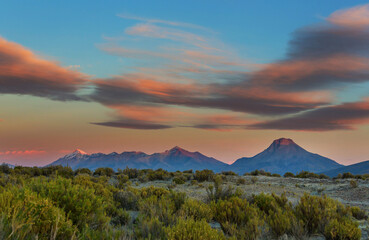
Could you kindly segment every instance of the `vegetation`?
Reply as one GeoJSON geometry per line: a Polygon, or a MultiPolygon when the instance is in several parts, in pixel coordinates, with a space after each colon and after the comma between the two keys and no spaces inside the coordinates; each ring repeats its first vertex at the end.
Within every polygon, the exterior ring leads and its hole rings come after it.
{"type": "MultiPolygon", "coordinates": [[[[93,173],[87,169],[78,169],[74,171],[70,168],[57,166],[41,168],[9,167],[2,165],[0,169],[0,239],[136,239],[256,239],[267,234],[276,238],[287,234],[298,239],[311,234],[322,234],[327,239],[360,239],[361,235],[357,220],[367,219],[366,212],[357,207],[347,207],[325,196],[318,197],[305,194],[295,206],[290,203],[285,194],[279,195],[263,193],[246,198],[244,193],[225,184],[226,178],[234,178],[237,184],[245,184],[245,177],[236,176],[229,171],[219,175],[209,170],[178,172],[169,172],[161,169],[155,170],[140,170],[127,168],[116,172],[109,168],[98,168],[93,173]],[[139,187],[133,184],[143,180],[148,181],[159,181],[167,180],[176,184],[197,185],[203,184],[208,196],[202,201],[191,198],[184,193],[165,188],[151,186],[147,187],[139,187]],[[221,226],[217,229],[211,228],[214,221],[221,226]]],[[[260,171],[252,173],[252,179],[257,180],[257,176],[268,174],[260,171]]],[[[314,176],[304,172],[296,175],[308,177],[314,176]]]]}

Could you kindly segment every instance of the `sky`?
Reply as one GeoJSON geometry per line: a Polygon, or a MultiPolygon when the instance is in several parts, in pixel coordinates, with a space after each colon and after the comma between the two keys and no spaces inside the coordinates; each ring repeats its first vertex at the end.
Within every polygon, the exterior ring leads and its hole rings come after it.
{"type": "Polygon", "coordinates": [[[103,152],[143,151],[147,153],[162,152],[175,146],[180,146],[190,151],[197,151],[230,164],[240,157],[250,157],[265,149],[275,138],[288,137],[307,150],[330,158],[342,164],[348,165],[369,159],[369,3],[365,1],[314,0],[254,1],[83,1],[5,1],[0,2],[0,162],[30,166],[43,166],[78,148],[88,153],[103,152]]]}

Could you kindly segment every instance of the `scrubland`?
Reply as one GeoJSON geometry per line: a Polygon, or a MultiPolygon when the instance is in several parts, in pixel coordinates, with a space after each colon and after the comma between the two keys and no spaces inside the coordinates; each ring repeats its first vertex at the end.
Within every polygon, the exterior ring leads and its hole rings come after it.
{"type": "Polygon", "coordinates": [[[2,165],[0,169],[0,239],[187,239],[338,239],[368,239],[369,177],[346,174],[332,180],[324,175],[303,172],[297,175],[287,174],[283,177],[258,170],[240,177],[232,172],[214,173],[208,170],[199,171],[169,172],[161,169],[153,170],[122,169],[116,172],[108,168],[100,168],[92,172],[88,169],[78,169],[74,171],[67,167],[56,166],[43,168],[9,167],[2,165]]]}

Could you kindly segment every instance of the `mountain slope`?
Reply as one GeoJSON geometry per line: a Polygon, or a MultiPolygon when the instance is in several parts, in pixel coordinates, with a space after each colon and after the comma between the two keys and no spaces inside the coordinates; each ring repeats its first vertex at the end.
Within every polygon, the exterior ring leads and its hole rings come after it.
{"type": "Polygon", "coordinates": [[[219,171],[228,165],[213,158],[208,157],[198,152],[190,152],[179,147],[175,147],[162,153],[156,153],[149,155],[142,152],[124,152],[120,154],[114,152],[109,154],[97,153],[89,155],[80,150],[77,150],[72,153],[65,156],[50,164],[51,165],[56,165],[69,166],[74,169],[81,168],[88,168],[92,170],[101,167],[110,167],[116,170],[119,168],[123,169],[127,167],[141,169],[149,169],[147,168],[156,169],[161,168],[170,171],[185,170],[194,169],[192,170],[210,169],[215,171],[219,171]]]}
{"type": "Polygon", "coordinates": [[[336,177],[338,174],[343,173],[349,172],[355,175],[364,174],[369,174],[369,161],[365,161],[363,162],[362,162],[354,164],[348,166],[344,166],[339,168],[324,172],[323,173],[331,177],[336,177]]]}
{"type": "Polygon", "coordinates": [[[269,172],[281,174],[288,172],[297,173],[301,171],[321,172],[341,167],[341,165],[334,161],[320,155],[311,153],[302,148],[290,139],[281,138],[274,141],[267,149],[251,158],[240,158],[226,169],[242,174],[246,172],[250,172],[257,169],[261,170],[262,169],[269,172]]]}

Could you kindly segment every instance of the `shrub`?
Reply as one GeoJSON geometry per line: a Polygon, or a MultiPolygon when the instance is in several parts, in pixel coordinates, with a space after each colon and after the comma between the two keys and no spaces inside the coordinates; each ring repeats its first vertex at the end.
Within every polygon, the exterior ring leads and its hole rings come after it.
{"type": "Polygon", "coordinates": [[[357,188],[358,186],[358,182],[355,180],[350,180],[350,186],[353,188],[357,188]]]}
{"type": "Polygon", "coordinates": [[[55,179],[47,181],[39,178],[30,182],[30,188],[34,191],[39,194],[40,197],[47,198],[53,201],[58,207],[62,208],[72,221],[81,229],[87,224],[94,229],[102,229],[106,226],[110,219],[105,214],[105,208],[107,204],[103,197],[96,195],[94,189],[83,187],[81,185],[73,184],[71,180],[59,177],[55,179]]]}
{"type": "Polygon", "coordinates": [[[180,215],[186,218],[192,218],[197,221],[203,219],[209,222],[212,218],[213,214],[210,206],[197,200],[189,199],[185,201],[180,210],[180,215]]]}
{"type": "Polygon", "coordinates": [[[192,168],[191,170],[184,170],[183,173],[187,173],[192,174],[193,172],[192,168]]]}
{"type": "Polygon", "coordinates": [[[159,217],[148,217],[140,216],[142,217],[138,218],[138,222],[135,229],[135,234],[138,240],[139,239],[162,239],[162,240],[166,239],[166,236],[163,223],[157,218],[159,217]]]}
{"type": "Polygon", "coordinates": [[[74,171],[74,175],[83,174],[92,175],[92,171],[90,169],[86,168],[80,168],[74,171]]]}
{"type": "Polygon", "coordinates": [[[223,233],[217,230],[211,228],[211,227],[205,220],[197,221],[190,219],[182,219],[180,218],[174,226],[165,228],[166,236],[168,240],[180,240],[184,239],[189,240],[205,240],[209,239],[216,240],[225,240],[226,238],[223,233]]]}
{"type": "Polygon", "coordinates": [[[306,171],[302,171],[295,176],[298,178],[319,178],[319,175],[311,172],[306,171]]]}
{"type": "Polygon", "coordinates": [[[147,198],[152,196],[161,197],[170,193],[169,191],[163,188],[153,187],[155,186],[149,186],[151,187],[143,188],[142,187],[140,194],[142,198],[147,198]]]}
{"type": "Polygon", "coordinates": [[[358,227],[358,223],[356,223],[347,218],[342,218],[340,219],[334,219],[328,223],[329,224],[325,227],[324,236],[325,236],[327,240],[360,240],[361,238],[361,231],[358,227]]]}
{"type": "Polygon", "coordinates": [[[175,205],[173,201],[172,201],[167,197],[165,197],[159,198],[155,196],[150,197],[140,201],[139,204],[139,209],[141,213],[150,218],[154,218],[157,217],[159,221],[163,223],[166,226],[171,225],[175,223],[176,216],[175,215],[175,205]]]}
{"type": "Polygon", "coordinates": [[[171,177],[169,173],[165,170],[161,169],[156,169],[158,170],[152,171],[152,170],[147,173],[147,176],[149,181],[162,180],[167,180],[171,177]]]}
{"type": "Polygon", "coordinates": [[[241,177],[237,179],[236,183],[239,185],[244,185],[246,182],[247,181],[243,178],[241,177]]]}
{"type": "Polygon", "coordinates": [[[236,172],[230,171],[223,171],[220,173],[226,176],[236,176],[239,174],[234,173],[236,172]]]}
{"type": "Polygon", "coordinates": [[[239,196],[242,194],[242,193],[236,190],[236,191],[229,185],[225,188],[223,188],[222,183],[223,183],[222,180],[221,176],[215,176],[214,181],[214,185],[211,185],[206,188],[207,196],[207,201],[209,202],[213,201],[217,201],[221,199],[226,199],[236,195],[239,196]]]}
{"type": "Polygon", "coordinates": [[[0,194],[0,212],[1,216],[0,223],[0,239],[26,239],[32,236],[36,239],[71,239],[76,230],[71,221],[66,218],[63,210],[54,206],[50,200],[39,196],[27,189],[22,189],[10,188],[9,190],[5,191],[0,194]]]}
{"type": "Polygon", "coordinates": [[[292,178],[296,176],[294,174],[290,172],[286,172],[284,175],[285,178],[291,177],[292,178]]]}
{"type": "Polygon", "coordinates": [[[191,185],[197,185],[198,183],[198,181],[196,180],[191,180],[191,185]]]}
{"type": "Polygon", "coordinates": [[[281,177],[281,175],[279,174],[274,173],[273,175],[272,173],[272,177],[281,177]]]}
{"type": "Polygon", "coordinates": [[[214,201],[211,206],[213,210],[215,220],[219,222],[224,232],[229,235],[234,236],[238,239],[255,239],[262,233],[260,228],[263,224],[263,220],[259,216],[257,208],[249,204],[247,200],[237,197],[233,197],[227,200],[221,200],[216,203],[214,201]]]}
{"type": "Polygon", "coordinates": [[[254,184],[257,182],[258,178],[256,176],[252,176],[251,178],[251,182],[254,184]]]}
{"type": "Polygon", "coordinates": [[[114,174],[114,170],[111,168],[105,167],[107,168],[98,168],[94,171],[94,175],[101,176],[105,176],[110,177],[114,174]]]}
{"type": "Polygon", "coordinates": [[[205,170],[198,171],[200,170],[198,170],[195,172],[194,179],[200,182],[209,181],[211,181],[212,180],[214,176],[214,172],[211,170],[210,170],[205,169],[205,170]]]}
{"type": "Polygon", "coordinates": [[[128,179],[133,179],[138,177],[139,175],[139,170],[135,169],[132,169],[127,167],[123,170],[119,171],[119,168],[118,171],[128,176],[130,178],[128,179]]]}
{"type": "Polygon", "coordinates": [[[355,178],[355,177],[352,173],[346,172],[348,173],[343,173],[342,176],[343,179],[351,178],[355,178]]]}
{"type": "Polygon", "coordinates": [[[127,175],[123,174],[119,174],[118,176],[117,174],[117,182],[118,180],[117,187],[120,188],[124,188],[127,184],[128,180],[129,182],[129,177],[127,175]]]}
{"type": "Polygon", "coordinates": [[[187,179],[183,179],[185,178],[181,176],[179,177],[174,177],[172,181],[176,184],[184,184],[186,180],[187,179]]]}
{"type": "Polygon", "coordinates": [[[322,179],[330,179],[330,177],[324,174],[319,174],[319,178],[322,179]]]}
{"type": "Polygon", "coordinates": [[[360,220],[367,219],[366,212],[358,207],[354,206],[356,207],[351,207],[350,209],[352,216],[358,220],[360,220]]]}
{"type": "Polygon", "coordinates": [[[119,191],[114,194],[114,198],[115,202],[117,202],[119,207],[120,207],[127,210],[137,210],[138,208],[138,204],[139,198],[137,195],[130,191],[119,191]]]}
{"type": "Polygon", "coordinates": [[[302,220],[304,227],[309,234],[316,233],[323,233],[326,224],[331,220],[340,217],[348,215],[348,210],[340,203],[336,201],[325,196],[321,197],[311,196],[305,193],[296,207],[295,212],[298,219],[302,220]]]}

